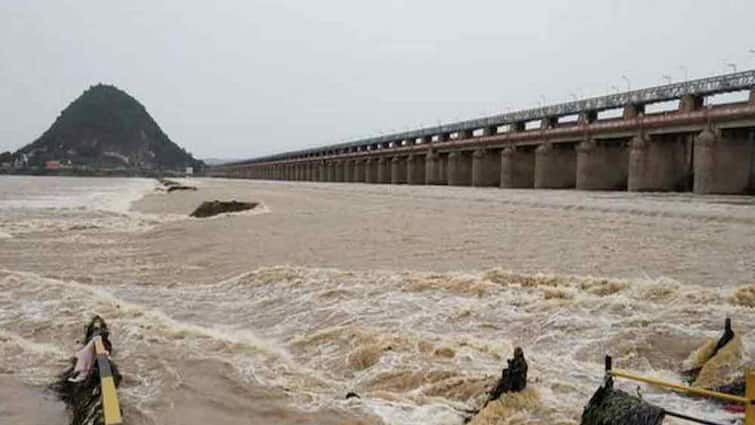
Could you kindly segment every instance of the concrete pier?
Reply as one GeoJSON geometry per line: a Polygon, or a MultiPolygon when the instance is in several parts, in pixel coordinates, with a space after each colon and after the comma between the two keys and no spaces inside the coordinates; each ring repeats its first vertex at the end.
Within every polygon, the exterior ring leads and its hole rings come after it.
{"type": "Polygon", "coordinates": [[[752,140],[752,133],[744,131],[727,131],[722,134],[706,127],[696,138],[694,148],[694,192],[701,194],[739,194],[752,193],[755,188],[753,184],[755,164],[755,144],[752,140]]]}
{"type": "Polygon", "coordinates": [[[341,160],[335,160],[334,163],[334,182],[344,182],[345,161],[341,160]]]}
{"type": "Polygon", "coordinates": [[[345,160],[343,161],[344,167],[344,182],[352,182],[352,176],[354,167],[353,160],[345,160]]]}
{"type": "Polygon", "coordinates": [[[554,144],[547,142],[538,147],[535,151],[535,161],[534,188],[548,188],[555,189],[574,188],[576,185],[576,152],[573,146],[568,144],[554,144]]]}
{"type": "Polygon", "coordinates": [[[327,162],[327,182],[335,182],[336,180],[336,169],[335,162],[331,160],[327,162]]]}
{"type": "Polygon", "coordinates": [[[440,183],[438,184],[444,185],[448,185],[448,160],[449,154],[439,154],[439,158],[438,162],[439,168],[439,175],[440,183]]]}
{"type": "Polygon", "coordinates": [[[535,159],[534,150],[514,147],[507,147],[501,153],[501,171],[500,182],[502,188],[534,188],[535,159]]]}
{"type": "Polygon", "coordinates": [[[407,158],[407,183],[410,185],[421,185],[425,184],[425,175],[426,171],[425,162],[425,155],[413,154],[407,158]]]}
{"type": "Polygon", "coordinates": [[[645,109],[644,105],[638,104],[630,104],[623,107],[623,119],[627,120],[631,120],[637,118],[640,114],[644,114],[645,109]]]}
{"type": "Polygon", "coordinates": [[[425,163],[425,183],[428,185],[435,185],[444,184],[443,180],[441,176],[441,160],[440,155],[435,151],[431,150],[426,154],[425,163]]]}
{"type": "Polygon", "coordinates": [[[378,183],[378,159],[368,158],[365,162],[365,182],[372,184],[378,183]]]}
{"type": "Polygon", "coordinates": [[[679,112],[692,112],[699,109],[703,107],[704,99],[702,96],[690,95],[685,95],[681,97],[679,105],[679,112]]]}
{"type": "Polygon", "coordinates": [[[629,153],[623,142],[604,142],[598,143],[591,138],[577,145],[577,163],[576,188],[582,190],[623,190],[627,188],[629,153]]]}
{"type": "Polygon", "coordinates": [[[402,156],[394,156],[391,161],[391,184],[407,184],[407,165],[406,158],[402,156]]]}
{"type": "Polygon", "coordinates": [[[630,147],[628,177],[628,191],[682,191],[688,186],[689,164],[689,153],[686,141],[680,137],[658,136],[652,138],[637,136],[632,140],[630,147]]]}
{"type": "Polygon", "coordinates": [[[377,173],[377,183],[384,184],[391,184],[391,162],[388,158],[384,157],[380,157],[378,160],[377,173]]]}
{"type": "Polygon", "coordinates": [[[353,180],[351,181],[361,183],[365,182],[365,159],[356,159],[354,162],[353,180]]]}
{"type": "Polygon", "coordinates": [[[473,152],[472,171],[472,182],[473,186],[500,186],[501,162],[498,155],[494,151],[487,149],[478,149],[473,152]]]}
{"type": "Polygon", "coordinates": [[[461,151],[455,151],[448,154],[447,177],[448,185],[461,186],[468,186],[472,184],[472,158],[469,153],[461,151]]]}
{"type": "Polygon", "coordinates": [[[305,174],[306,172],[304,163],[301,163],[297,165],[297,180],[300,181],[304,181],[305,179],[305,174]]]}

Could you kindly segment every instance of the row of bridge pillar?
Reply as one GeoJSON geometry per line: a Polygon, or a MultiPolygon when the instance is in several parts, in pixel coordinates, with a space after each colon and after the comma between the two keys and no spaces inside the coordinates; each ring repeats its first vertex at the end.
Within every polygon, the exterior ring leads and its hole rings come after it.
{"type": "Polygon", "coordinates": [[[455,150],[446,153],[433,150],[390,156],[380,155],[351,159],[310,160],[293,163],[253,166],[241,170],[239,177],[302,181],[341,182],[356,182],[380,184],[479,186],[495,186],[505,188],[533,188],[597,190],[662,191],[687,191],[730,194],[751,193],[755,190],[755,145],[752,129],[725,130],[721,131],[708,128],[699,133],[681,133],[606,139],[588,138],[580,142],[559,143],[545,142],[538,145],[531,145],[455,150]]]}

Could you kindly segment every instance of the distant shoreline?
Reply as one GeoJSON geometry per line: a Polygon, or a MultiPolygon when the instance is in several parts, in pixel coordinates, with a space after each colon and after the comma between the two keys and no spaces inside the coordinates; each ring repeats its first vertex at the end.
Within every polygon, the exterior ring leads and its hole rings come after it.
{"type": "MultiPolygon", "coordinates": [[[[145,177],[149,178],[168,177],[183,177],[187,174],[174,170],[153,170],[131,169],[71,169],[48,170],[46,169],[0,169],[0,175],[35,176],[52,176],[75,177],[145,177]]],[[[195,176],[202,175],[201,174],[194,174],[195,176]]]]}

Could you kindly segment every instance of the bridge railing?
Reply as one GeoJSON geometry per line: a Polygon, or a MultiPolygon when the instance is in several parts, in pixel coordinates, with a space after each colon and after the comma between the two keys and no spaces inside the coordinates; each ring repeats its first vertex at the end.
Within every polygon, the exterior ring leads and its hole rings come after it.
{"type": "Polygon", "coordinates": [[[518,111],[413,130],[313,148],[288,152],[256,158],[239,162],[245,164],[274,161],[331,150],[340,150],[398,141],[478,129],[501,126],[587,112],[596,112],[623,107],[629,105],[639,105],[674,100],[688,95],[703,96],[751,89],[755,88],[755,69],[734,73],[721,75],[629,91],[518,111]]]}

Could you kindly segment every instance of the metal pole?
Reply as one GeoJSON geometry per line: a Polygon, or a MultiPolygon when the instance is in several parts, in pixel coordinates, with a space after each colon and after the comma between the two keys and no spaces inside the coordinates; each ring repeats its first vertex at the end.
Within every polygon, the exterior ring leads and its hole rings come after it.
{"type": "Polygon", "coordinates": [[[112,425],[121,424],[122,420],[117,393],[110,363],[101,336],[97,334],[94,338],[96,355],[96,359],[98,367],[100,380],[104,419],[105,425],[112,425]]]}
{"type": "Polygon", "coordinates": [[[705,425],[723,425],[716,422],[709,421],[685,415],[680,413],[669,411],[664,409],[665,414],[671,416],[675,417],[689,421],[705,425]]]}
{"type": "Polygon", "coordinates": [[[749,403],[745,407],[745,425],[755,425],[755,369],[752,369],[748,371],[747,370],[746,381],[745,397],[749,399],[749,403]]]}
{"type": "Polygon", "coordinates": [[[747,405],[751,402],[747,398],[734,395],[707,390],[699,388],[690,387],[682,385],[670,383],[653,378],[638,376],[619,369],[616,369],[611,372],[611,376],[619,377],[667,388],[679,392],[702,396],[711,397],[747,405]]]}
{"type": "Polygon", "coordinates": [[[626,75],[622,75],[621,78],[625,80],[627,84],[627,89],[628,91],[631,90],[631,84],[630,80],[626,75]]]}

